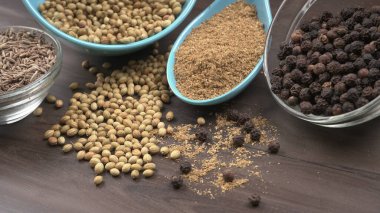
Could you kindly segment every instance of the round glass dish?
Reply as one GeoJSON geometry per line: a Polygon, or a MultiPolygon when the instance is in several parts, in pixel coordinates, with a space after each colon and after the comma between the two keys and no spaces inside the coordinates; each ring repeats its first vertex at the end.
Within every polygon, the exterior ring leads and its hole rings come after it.
{"type": "Polygon", "coordinates": [[[53,84],[60,71],[62,64],[62,50],[59,42],[54,38],[52,36],[41,30],[29,27],[19,26],[1,26],[0,31],[2,31],[11,28],[15,31],[26,31],[42,35],[45,41],[52,44],[56,53],[56,61],[54,65],[50,69],[47,73],[28,85],[11,91],[0,94],[0,125],[13,123],[18,121],[24,118],[34,111],[41,103],[44,99],[48,93],[48,91],[53,84]]]}
{"type": "MultiPolygon", "coordinates": [[[[284,0],[275,16],[268,34],[265,53],[264,54],[264,72],[270,89],[271,87],[270,81],[271,77],[270,70],[274,69],[279,63],[277,56],[282,42],[290,42],[290,36],[304,20],[308,20],[314,16],[319,16],[322,12],[327,10],[335,14],[336,14],[344,8],[351,7],[361,7],[366,8],[370,7],[374,4],[374,0],[333,0],[284,0]]],[[[380,97],[378,97],[366,105],[360,108],[348,113],[336,116],[325,117],[327,116],[306,115],[300,112],[298,108],[294,108],[289,106],[285,103],[276,95],[273,92],[272,94],[275,99],[286,111],[294,116],[317,125],[333,128],[339,128],[352,126],[360,124],[380,116],[380,97]]]]}

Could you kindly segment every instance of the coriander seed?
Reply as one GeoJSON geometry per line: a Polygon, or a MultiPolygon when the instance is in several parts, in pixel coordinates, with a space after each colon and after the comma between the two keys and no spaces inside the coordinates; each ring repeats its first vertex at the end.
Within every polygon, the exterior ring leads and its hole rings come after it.
{"type": "Polygon", "coordinates": [[[145,169],[147,170],[144,170],[143,175],[144,177],[148,178],[152,176],[153,176],[154,172],[154,170],[149,169],[145,169]]]}
{"type": "Polygon", "coordinates": [[[164,146],[165,147],[161,147],[160,151],[161,155],[165,156],[169,154],[170,151],[168,147],[164,146]]]}
{"type": "Polygon", "coordinates": [[[69,86],[70,89],[74,91],[74,90],[78,89],[79,85],[79,83],[77,82],[72,82],[69,86]]]}
{"type": "Polygon", "coordinates": [[[43,108],[42,107],[38,107],[38,109],[37,107],[35,111],[34,109],[33,115],[37,117],[40,117],[41,116],[43,112],[43,108]]]}
{"type": "Polygon", "coordinates": [[[197,124],[201,126],[205,125],[206,122],[204,118],[202,117],[198,117],[197,120],[197,124]]]}
{"type": "Polygon", "coordinates": [[[52,95],[48,95],[46,98],[46,101],[51,104],[54,104],[56,102],[57,98],[56,97],[52,95]]]}
{"type": "Polygon", "coordinates": [[[65,143],[65,138],[63,136],[59,136],[61,137],[58,137],[57,142],[59,145],[64,145],[65,143]]]}
{"type": "Polygon", "coordinates": [[[103,163],[97,163],[94,168],[94,170],[96,174],[100,174],[104,172],[104,167],[103,163]]]}
{"type": "Polygon", "coordinates": [[[167,112],[166,116],[165,116],[167,121],[172,121],[174,118],[174,113],[172,111],[168,111],[170,112],[167,112]]]}
{"type": "Polygon", "coordinates": [[[170,153],[170,157],[172,160],[176,160],[176,159],[180,158],[181,154],[179,150],[174,150],[170,153]]]}
{"type": "Polygon", "coordinates": [[[87,69],[86,70],[90,68],[90,64],[89,60],[85,60],[83,61],[82,61],[81,65],[83,69],[87,69]]]}
{"type": "Polygon", "coordinates": [[[99,185],[103,182],[103,176],[95,176],[94,180],[94,184],[98,186],[99,185]]]}
{"type": "Polygon", "coordinates": [[[73,146],[71,145],[73,144],[66,144],[62,147],[62,151],[65,153],[67,153],[71,151],[73,146]]]}
{"type": "Polygon", "coordinates": [[[50,145],[54,146],[58,144],[58,139],[55,137],[49,137],[48,140],[49,145],[50,145]]]}
{"type": "Polygon", "coordinates": [[[62,108],[64,103],[63,104],[63,100],[58,99],[57,101],[56,99],[55,106],[57,109],[62,108]]]}
{"type": "Polygon", "coordinates": [[[131,178],[133,179],[137,179],[138,178],[140,174],[138,170],[132,170],[131,174],[131,178]]]}
{"type": "Polygon", "coordinates": [[[110,174],[115,177],[120,175],[120,171],[118,169],[114,168],[113,167],[110,171],[110,174]]]}

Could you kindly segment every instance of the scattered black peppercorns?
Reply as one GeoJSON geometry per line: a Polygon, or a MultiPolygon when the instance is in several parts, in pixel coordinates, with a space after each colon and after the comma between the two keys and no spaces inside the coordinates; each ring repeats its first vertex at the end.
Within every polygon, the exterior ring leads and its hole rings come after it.
{"type": "Polygon", "coordinates": [[[250,137],[252,141],[254,141],[259,142],[261,137],[261,132],[257,129],[256,128],[252,130],[250,134],[250,137]]]}
{"type": "Polygon", "coordinates": [[[180,176],[172,176],[171,181],[171,185],[172,185],[174,189],[178,189],[182,187],[183,185],[183,178],[180,176]]]}
{"type": "Polygon", "coordinates": [[[225,182],[233,182],[235,178],[235,175],[232,173],[233,172],[228,170],[223,173],[223,178],[225,182]]]}
{"type": "Polygon", "coordinates": [[[190,162],[186,161],[182,162],[181,162],[180,166],[180,170],[183,174],[187,174],[191,172],[192,168],[192,166],[190,162]]]}
{"type": "Polygon", "coordinates": [[[280,148],[280,144],[277,142],[272,142],[268,144],[268,152],[271,154],[276,154],[278,153],[280,148]]]}
{"type": "Polygon", "coordinates": [[[380,34],[378,30],[380,26],[379,6],[374,6],[370,9],[358,8],[345,8],[336,16],[329,12],[323,12],[319,17],[313,18],[308,22],[302,23],[299,29],[292,34],[290,43],[282,43],[278,57],[280,61],[279,66],[272,71],[271,85],[272,91],[290,106],[299,106],[301,113],[326,116],[337,115],[350,112],[367,104],[380,95],[379,89],[380,81],[380,34]]]}
{"type": "Polygon", "coordinates": [[[243,146],[243,145],[245,141],[245,137],[242,135],[237,135],[239,136],[234,136],[233,139],[233,146],[235,147],[239,147],[243,146]]]}
{"type": "Polygon", "coordinates": [[[261,199],[262,198],[258,195],[256,194],[254,194],[250,196],[249,197],[248,199],[250,203],[253,207],[255,207],[259,206],[261,199]]]}
{"type": "Polygon", "coordinates": [[[202,142],[202,143],[207,141],[208,137],[208,131],[204,128],[199,128],[195,134],[196,139],[201,142],[202,142]]]}

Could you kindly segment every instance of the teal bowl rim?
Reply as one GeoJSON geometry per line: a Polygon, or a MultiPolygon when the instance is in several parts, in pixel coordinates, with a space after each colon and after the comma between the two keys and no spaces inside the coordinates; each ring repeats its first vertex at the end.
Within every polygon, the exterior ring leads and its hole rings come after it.
{"type": "MultiPolygon", "coordinates": [[[[175,42],[169,55],[169,58],[167,66],[167,73],[168,83],[171,89],[176,96],[183,101],[189,104],[194,105],[202,106],[215,105],[229,100],[237,95],[245,89],[257,75],[263,67],[263,56],[261,56],[260,60],[246,78],[231,90],[221,95],[211,99],[197,100],[191,99],[183,95],[177,88],[176,83],[174,71],[175,57],[176,52],[190,32],[195,28],[197,21],[200,19],[208,12],[209,9],[219,2],[215,1],[208,7],[189,24],[183,31],[180,35],[175,42]]],[[[272,15],[269,0],[264,0],[264,2],[266,13],[269,23],[272,23],[272,15]]],[[[270,26],[267,27],[270,29],[270,26]]]]}
{"type": "Polygon", "coordinates": [[[51,24],[39,13],[38,9],[36,9],[31,5],[30,0],[22,0],[26,8],[29,12],[37,21],[39,23],[44,27],[55,35],[59,36],[59,37],[64,39],[77,46],[83,47],[89,49],[96,49],[102,51],[115,51],[115,52],[142,47],[152,43],[162,38],[177,28],[186,18],[189,14],[193,8],[197,0],[186,0],[185,6],[183,7],[181,12],[176,18],[174,22],[166,28],[160,32],[152,36],[145,39],[128,44],[99,44],[80,40],[65,33],[57,28],[51,24]]]}

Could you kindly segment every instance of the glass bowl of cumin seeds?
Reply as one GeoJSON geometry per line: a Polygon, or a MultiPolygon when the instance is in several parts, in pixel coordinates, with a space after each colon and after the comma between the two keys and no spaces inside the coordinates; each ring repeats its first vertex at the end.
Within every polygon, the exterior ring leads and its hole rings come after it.
{"type": "Polygon", "coordinates": [[[53,84],[60,71],[62,63],[62,51],[59,42],[49,34],[41,30],[29,27],[19,26],[2,26],[0,29],[0,53],[1,51],[0,64],[0,125],[8,124],[16,122],[24,118],[34,111],[42,102],[48,93],[48,91],[53,84]]]}
{"type": "Polygon", "coordinates": [[[301,119],[317,125],[332,128],[340,128],[358,125],[380,116],[380,78],[379,74],[380,62],[380,48],[372,49],[370,43],[374,40],[380,41],[380,7],[374,8],[374,0],[350,0],[340,1],[318,0],[284,0],[274,19],[270,30],[268,34],[266,48],[264,56],[264,70],[268,85],[276,102],[290,114],[301,119]],[[306,56],[306,67],[301,68],[302,78],[293,78],[292,82],[298,84],[305,92],[308,88],[311,93],[310,99],[301,91],[298,96],[294,85],[290,88],[291,82],[287,78],[284,82],[285,74],[292,78],[288,73],[293,71],[293,74],[300,73],[292,68],[288,69],[289,65],[285,59],[289,56],[296,55],[297,61],[296,69],[302,64],[299,55],[306,56]],[[377,79],[368,80],[370,76],[367,71],[377,71],[377,79]],[[311,77],[313,86],[309,85],[307,76],[311,77]],[[315,50],[320,53],[320,57],[314,57],[315,50]],[[284,47],[290,47],[288,53],[284,53],[284,47]],[[311,51],[307,45],[307,41],[311,42],[311,51]],[[314,85],[320,86],[320,94],[314,85]],[[274,83],[277,77],[279,84],[274,83]],[[359,47],[354,51],[353,46],[359,47]],[[336,63],[335,67],[329,63],[336,63]],[[372,90],[369,97],[368,90],[372,90]],[[349,93],[350,97],[344,95],[349,93]],[[319,39],[320,43],[314,40],[319,39]]]}

